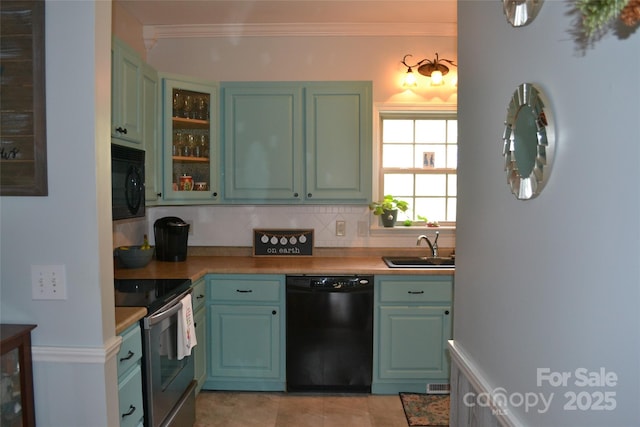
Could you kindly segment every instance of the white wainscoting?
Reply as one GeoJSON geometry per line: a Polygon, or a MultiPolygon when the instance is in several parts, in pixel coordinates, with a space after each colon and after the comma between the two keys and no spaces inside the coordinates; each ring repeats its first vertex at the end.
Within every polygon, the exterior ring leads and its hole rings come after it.
{"type": "Polygon", "coordinates": [[[508,409],[498,406],[494,397],[494,388],[490,386],[481,371],[465,351],[460,344],[451,339],[448,343],[451,359],[451,377],[450,426],[461,427],[473,426],[484,427],[518,427],[523,425],[508,409]]]}

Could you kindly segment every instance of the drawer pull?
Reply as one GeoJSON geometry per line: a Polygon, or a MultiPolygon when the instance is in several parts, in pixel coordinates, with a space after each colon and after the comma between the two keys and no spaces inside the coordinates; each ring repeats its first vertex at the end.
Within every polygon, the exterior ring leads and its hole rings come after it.
{"type": "Polygon", "coordinates": [[[408,291],[409,294],[424,294],[424,291],[408,291]]]}
{"type": "Polygon", "coordinates": [[[135,412],[136,408],[134,405],[130,405],[129,411],[123,414],[122,413],[122,418],[124,418],[131,415],[135,412]]]}
{"type": "Polygon", "coordinates": [[[127,356],[122,358],[120,358],[120,362],[122,362],[131,359],[134,355],[134,353],[130,350],[129,349],[127,356]]]}
{"type": "Polygon", "coordinates": [[[204,298],[204,295],[200,294],[197,296],[196,295],[196,299],[200,299],[204,298]]]}
{"type": "Polygon", "coordinates": [[[252,291],[251,289],[247,290],[243,290],[237,289],[236,292],[241,293],[251,293],[252,291]]]}
{"type": "Polygon", "coordinates": [[[116,128],[116,132],[124,134],[127,134],[127,130],[126,128],[118,127],[116,128]]]}

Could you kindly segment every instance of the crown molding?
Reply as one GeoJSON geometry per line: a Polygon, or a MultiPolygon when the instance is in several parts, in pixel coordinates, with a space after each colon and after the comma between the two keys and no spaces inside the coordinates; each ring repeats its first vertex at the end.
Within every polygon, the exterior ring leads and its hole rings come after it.
{"type": "Polygon", "coordinates": [[[151,49],[159,39],[196,38],[223,37],[298,37],[303,36],[318,37],[347,36],[372,37],[377,36],[385,37],[394,36],[423,36],[446,37],[457,37],[457,25],[453,23],[380,23],[287,23],[285,24],[243,24],[171,25],[144,25],[143,30],[143,36],[147,50],[151,49]]]}

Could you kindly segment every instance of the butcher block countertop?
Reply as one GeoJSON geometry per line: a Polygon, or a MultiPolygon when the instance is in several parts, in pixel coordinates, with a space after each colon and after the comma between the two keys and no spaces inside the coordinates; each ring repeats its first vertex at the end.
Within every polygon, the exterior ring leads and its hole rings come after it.
{"type": "Polygon", "coordinates": [[[118,335],[129,327],[137,322],[144,317],[147,313],[147,309],[144,307],[115,307],[115,318],[116,334],[118,335]]]}
{"type": "MultiPolygon", "coordinates": [[[[218,255],[216,249],[198,248],[190,248],[186,261],[180,262],[169,262],[153,260],[146,267],[137,269],[115,269],[115,278],[121,279],[134,278],[188,278],[194,281],[207,274],[293,274],[326,275],[366,274],[381,275],[453,275],[455,268],[424,269],[400,268],[391,269],[382,261],[382,256],[414,255],[425,256],[424,248],[420,251],[371,249],[365,250],[336,249],[321,251],[315,250],[321,254],[310,256],[253,256],[246,254],[247,248],[229,248],[224,251],[227,255],[218,255]]],[[[441,250],[441,256],[445,256],[452,251],[441,250]]]]}
{"type": "MultiPolygon", "coordinates": [[[[164,278],[190,279],[194,282],[207,274],[287,274],[332,275],[366,274],[381,275],[454,275],[455,268],[423,269],[401,268],[390,269],[382,260],[382,256],[425,256],[425,249],[398,249],[362,248],[358,249],[344,248],[316,248],[313,256],[275,256],[269,257],[251,256],[253,248],[189,247],[187,258],[184,262],[168,262],[153,260],[145,267],[136,269],[116,268],[114,274],[115,279],[150,279],[164,278]]],[[[120,333],[146,315],[146,308],[116,307],[116,333],[120,333]]],[[[441,256],[449,256],[453,249],[440,249],[441,256]]]]}

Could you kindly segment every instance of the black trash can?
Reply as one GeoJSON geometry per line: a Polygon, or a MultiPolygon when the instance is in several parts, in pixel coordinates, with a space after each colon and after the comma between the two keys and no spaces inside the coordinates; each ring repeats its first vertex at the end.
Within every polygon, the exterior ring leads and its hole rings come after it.
{"type": "Polygon", "coordinates": [[[160,261],[185,261],[187,256],[187,245],[189,228],[189,224],[177,217],[164,217],[155,221],[154,228],[156,259],[160,261]]]}

